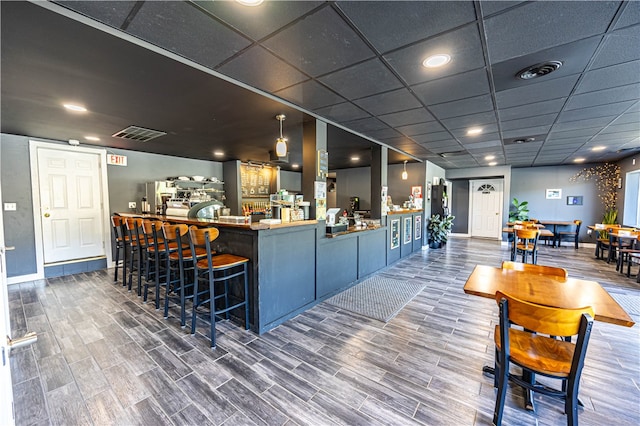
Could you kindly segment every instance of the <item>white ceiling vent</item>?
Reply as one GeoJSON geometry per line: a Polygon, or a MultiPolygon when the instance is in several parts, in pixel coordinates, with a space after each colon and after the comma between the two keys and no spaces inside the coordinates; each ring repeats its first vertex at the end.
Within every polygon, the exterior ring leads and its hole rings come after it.
{"type": "Polygon", "coordinates": [[[144,142],[166,135],[168,133],[160,131],[144,128],[132,125],[112,135],[113,137],[144,142]]]}

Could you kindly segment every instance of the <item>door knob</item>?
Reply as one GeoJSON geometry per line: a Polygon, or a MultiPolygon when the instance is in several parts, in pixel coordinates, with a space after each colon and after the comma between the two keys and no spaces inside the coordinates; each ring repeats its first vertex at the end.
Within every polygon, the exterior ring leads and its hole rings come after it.
{"type": "Polygon", "coordinates": [[[46,212],[48,213],[44,213],[44,217],[46,218],[50,217],[50,213],[46,212]]]}

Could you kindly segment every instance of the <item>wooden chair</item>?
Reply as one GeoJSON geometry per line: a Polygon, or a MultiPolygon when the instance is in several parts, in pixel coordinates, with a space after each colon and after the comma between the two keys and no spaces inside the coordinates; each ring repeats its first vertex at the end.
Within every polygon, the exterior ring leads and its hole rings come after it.
{"type": "Polygon", "coordinates": [[[575,229],[568,231],[559,231],[556,236],[557,246],[560,247],[563,239],[568,239],[573,240],[576,251],[579,247],[579,234],[582,222],[581,220],[574,220],[575,229]]]}
{"type": "Polygon", "coordinates": [[[248,267],[249,259],[244,257],[231,254],[223,254],[212,256],[211,242],[218,236],[218,230],[214,228],[199,228],[191,225],[190,230],[191,251],[202,249],[206,250],[206,258],[200,260],[196,263],[194,289],[194,296],[192,312],[191,333],[195,334],[198,308],[208,305],[208,312],[210,327],[210,341],[211,348],[216,348],[216,335],[215,326],[216,320],[224,315],[224,319],[228,320],[230,312],[244,307],[244,317],[245,329],[249,330],[249,319],[250,311],[248,281],[248,267]]]}
{"type": "Polygon", "coordinates": [[[524,271],[544,275],[556,276],[566,278],[568,277],[568,273],[566,269],[558,267],[549,266],[523,263],[519,262],[509,261],[502,261],[502,269],[511,269],[520,271],[524,271]]]}
{"type": "Polygon", "coordinates": [[[137,295],[141,297],[141,277],[144,272],[144,265],[145,243],[141,228],[143,219],[139,218],[125,218],[125,227],[127,234],[126,244],[129,249],[129,269],[127,281],[128,283],[128,291],[132,291],[133,272],[137,272],[137,295]]]}
{"type": "Polygon", "coordinates": [[[118,269],[122,269],[122,273],[123,281],[126,277],[126,251],[125,246],[126,234],[124,228],[124,220],[121,216],[113,215],[111,219],[113,235],[113,246],[115,253],[115,261],[114,282],[118,282],[118,269]]]}
{"type": "Polygon", "coordinates": [[[617,229],[622,227],[618,224],[608,224],[602,229],[597,229],[598,237],[596,243],[596,258],[602,259],[605,251],[609,251],[609,247],[610,241],[609,234],[612,230],[617,229]]]}
{"type": "Polygon", "coordinates": [[[563,399],[565,403],[564,409],[568,425],[578,425],[578,387],[593,323],[593,308],[564,309],[539,305],[523,301],[497,291],[496,298],[500,311],[500,323],[496,326],[494,339],[496,347],[495,362],[496,385],[498,389],[493,420],[494,425],[501,425],[506,395],[507,385],[509,380],[529,391],[563,399]],[[537,383],[535,379],[536,374],[562,380],[562,390],[557,390],[537,383]],[[511,363],[523,368],[523,378],[509,373],[511,363]],[[576,342],[572,344],[570,336],[577,336],[576,342]],[[562,336],[566,339],[553,338],[549,336],[562,336]],[[524,329],[511,327],[514,325],[520,326],[524,329]]]}
{"type": "Polygon", "coordinates": [[[165,242],[162,236],[162,226],[165,224],[161,221],[143,220],[143,230],[146,241],[146,277],[143,292],[143,302],[146,303],[148,299],[148,292],[150,287],[155,287],[155,307],[159,310],[159,293],[161,282],[165,277],[166,271],[164,267],[165,263],[165,242]]]}
{"type": "Polygon", "coordinates": [[[520,229],[514,228],[514,238],[512,246],[512,251],[511,260],[515,261],[518,255],[522,255],[522,262],[526,264],[528,255],[531,254],[532,263],[537,264],[537,252],[538,250],[537,245],[540,232],[538,229],[520,229]]]}
{"type": "MultiPolygon", "coordinates": [[[[618,254],[616,268],[620,273],[624,272],[625,262],[627,265],[627,271],[626,273],[627,277],[630,277],[631,264],[635,261],[637,262],[640,261],[640,234],[635,239],[630,241],[630,246],[621,248],[618,249],[618,254]]],[[[640,278],[640,271],[638,275],[640,278]]]]}
{"type": "Polygon", "coordinates": [[[618,232],[622,231],[626,231],[630,233],[635,233],[635,228],[628,228],[619,227],[615,228],[609,228],[607,237],[609,242],[601,242],[601,251],[608,250],[607,260],[607,264],[614,260],[618,261],[617,260],[618,256],[618,251],[621,249],[629,249],[633,244],[633,240],[626,238],[618,238],[613,235],[612,231],[618,232]]]}
{"type": "Polygon", "coordinates": [[[185,224],[164,224],[162,227],[165,244],[166,264],[166,288],[164,300],[164,318],[168,318],[169,303],[170,299],[176,300],[180,307],[180,323],[181,327],[185,327],[186,323],[186,301],[193,298],[193,279],[189,276],[194,273],[196,261],[206,256],[206,251],[199,249],[193,252],[190,249],[189,243],[182,240],[185,235],[187,240],[189,227],[185,224]]]}

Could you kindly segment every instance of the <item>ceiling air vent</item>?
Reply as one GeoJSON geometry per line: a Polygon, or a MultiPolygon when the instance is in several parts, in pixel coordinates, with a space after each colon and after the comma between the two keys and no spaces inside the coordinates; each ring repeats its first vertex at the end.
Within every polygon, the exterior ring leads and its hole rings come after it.
{"type": "Polygon", "coordinates": [[[113,137],[144,142],[166,135],[168,133],[155,130],[140,127],[132,125],[112,135],[113,137]]]}
{"type": "Polygon", "coordinates": [[[518,72],[516,75],[519,79],[527,80],[544,76],[555,71],[561,67],[563,63],[560,61],[549,61],[541,63],[526,68],[518,72]]]}

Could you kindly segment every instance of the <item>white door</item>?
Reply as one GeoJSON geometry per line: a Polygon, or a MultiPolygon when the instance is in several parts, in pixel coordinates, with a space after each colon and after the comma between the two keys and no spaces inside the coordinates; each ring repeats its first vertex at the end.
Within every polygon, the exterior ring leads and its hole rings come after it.
{"type": "Polygon", "coordinates": [[[101,185],[100,155],[84,152],[64,151],[39,147],[37,156],[44,259],[44,264],[105,255],[105,250],[101,198],[102,198],[101,185]]]}
{"type": "Polygon", "coordinates": [[[471,237],[479,237],[501,239],[503,193],[502,188],[503,184],[503,180],[475,180],[471,182],[471,237]]]}
{"type": "MultiPolygon", "coordinates": [[[[6,248],[4,244],[3,221],[2,211],[0,209],[0,353],[0,395],[0,425],[14,425],[13,408],[13,399],[9,357],[8,338],[11,334],[10,332],[8,298],[5,253],[6,248]]],[[[0,200],[2,200],[1,193],[0,200]]]]}

